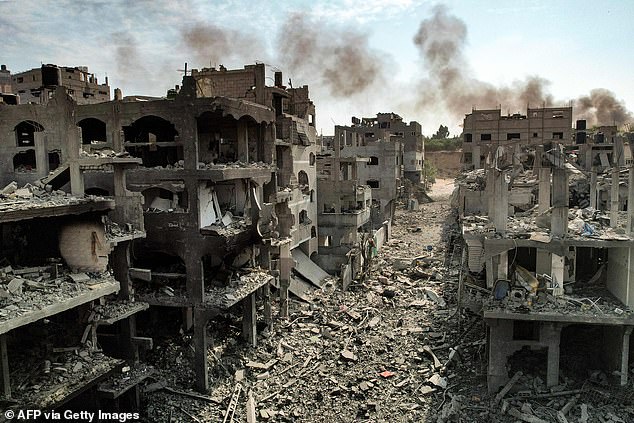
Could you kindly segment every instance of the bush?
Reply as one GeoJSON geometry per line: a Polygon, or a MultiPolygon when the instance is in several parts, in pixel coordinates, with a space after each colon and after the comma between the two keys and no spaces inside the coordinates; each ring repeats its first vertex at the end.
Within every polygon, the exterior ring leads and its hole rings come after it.
{"type": "Polygon", "coordinates": [[[462,137],[452,137],[454,138],[438,139],[431,139],[425,140],[425,151],[454,151],[460,149],[462,146],[462,137]]]}

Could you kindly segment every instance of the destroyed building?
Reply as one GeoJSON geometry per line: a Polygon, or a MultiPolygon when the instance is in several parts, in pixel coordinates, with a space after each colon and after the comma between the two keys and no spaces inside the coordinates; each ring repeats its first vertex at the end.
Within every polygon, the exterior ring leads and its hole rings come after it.
{"type": "Polygon", "coordinates": [[[340,137],[335,137],[332,155],[321,154],[317,156],[318,216],[320,230],[317,263],[329,273],[339,275],[342,279],[344,289],[348,286],[353,278],[357,278],[362,271],[368,243],[372,234],[370,218],[372,195],[371,188],[358,179],[359,168],[366,165],[370,159],[352,156],[341,158],[340,137]]]}
{"type": "Polygon", "coordinates": [[[632,153],[628,143],[624,135],[618,132],[617,126],[599,126],[587,129],[586,120],[576,120],[575,141],[573,148],[572,153],[577,155],[577,161],[582,168],[587,171],[596,171],[601,172],[610,168],[614,162],[619,166],[624,166],[632,164],[632,153]]]}
{"type": "MultiPolygon", "coordinates": [[[[404,152],[403,133],[393,136],[388,132],[379,132],[379,125],[365,126],[356,124],[352,126],[335,126],[335,133],[332,144],[322,145],[322,154],[333,154],[336,144],[340,147],[339,158],[368,158],[366,164],[356,167],[356,179],[362,184],[368,185],[372,190],[372,200],[371,221],[374,229],[378,229],[387,221],[391,221],[394,214],[397,198],[402,194],[402,185],[404,164],[404,152]],[[371,128],[377,128],[375,132],[368,132],[371,128]]],[[[408,140],[418,140],[418,137],[409,137],[408,140]]],[[[412,125],[420,127],[417,123],[413,121],[412,125]]],[[[397,122],[401,122],[400,117],[397,122]]]]}
{"type": "Polygon", "coordinates": [[[151,338],[137,336],[135,314],[148,308],[148,304],[134,300],[133,287],[128,276],[131,242],[145,236],[140,196],[125,189],[126,172],[140,164],[140,160],[124,156],[99,156],[81,152],[80,133],[74,121],[75,103],[60,86],[46,105],[0,105],[0,159],[4,164],[0,178],[4,187],[0,193],[0,222],[2,226],[2,267],[0,271],[0,337],[3,409],[53,409],[72,405],[139,408],[137,384],[150,373],[139,361],[139,350],[153,347],[151,338]],[[84,188],[90,172],[104,173],[113,188],[111,196],[86,195],[84,188]],[[11,166],[14,158],[21,150],[38,150],[32,170],[11,166]],[[21,132],[15,130],[28,117],[31,127],[42,128],[39,135],[29,141],[30,145],[21,145],[21,132]],[[49,175],[39,171],[60,165],[49,160],[52,149],[64,159],[65,171],[49,175]]]}
{"type": "MultiPolygon", "coordinates": [[[[79,104],[89,104],[110,101],[110,89],[107,76],[104,83],[100,84],[94,74],[89,72],[86,66],[73,67],[59,66],[52,64],[43,64],[40,68],[36,68],[10,75],[11,81],[10,91],[5,91],[0,86],[0,92],[17,94],[21,104],[46,104],[58,86],[65,87],[69,95],[79,104]]],[[[4,72],[7,67],[2,64],[4,72]]]]}
{"type": "MultiPolygon", "coordinates": [[[[282,85],[281,71],[274,74],[275,86],[265,85],[266,67],[262,63],[236,70],[194,69],[171,99],[121,100],[79,105],[64,86],[57,86],[54,94],[43,104],[0,105],[0,158],[5,164],[0,176],[7,184],[47,187],[37,198],[53,190],[70,191],[69,201],[46,208],[34,217],[60,220],[47,234],[61,242],[63,224],[76,221],[62,216],[79,214],[86,223],[77,223],[93,244],[84,247],[71,243],[73,248],[99,258],[100,272],[108,270],[114,275],[104,291],[87,288],[89,294],[44,314],[34,313],[26,323],[42,324],[41,319],[85,303],[87,308],[99,298],[118,292],[120,299],[134,301],[123,317],[95,315],[92,328],[126,318],[131,328],[111,331],[90,344],[94,350],[108,342],[120,343],[123,354],[133,347],[152,347],[151,337],[137,337],[132,314],[149,307],[149,315],[180,318],[183,331],[193,331],[194,368],[198,390],[207,391],[209,384],[207,329],[218,315],[233,314],[241,317],[243,338],[250,344],[256,344],[257,307],[263,308],[264,322],[271,322],[271,286],[279,290],[281,315],[287,312],[289,291],[299,296],[312,286],[319,286],[328,275],[313,263],[318,247],[315,108],[309,97],[308,87],[288,88],[282,85]],[[103,221],[100,216],[111,210],[112,219],[103,221]],[[128,336],[132,346],[126,350],[124,336],[128,336]],[[114,249],[108,261],[109,244],[114,249]],[[99,224],[106,228],[101,236],[99,224]]],[[[2,312],[10,316],[26,307],[12,291],[43,289],[62,281],[62,276],[51,279],[47,258],[70,265],[72,260],[47,242],[38,268],[28,272],[19,270],[34,263],[8,262],[2,271],[9,291],[2,312]],[[24,274],[36,281],[20,282],[24,274]]],[[[11,201],[6,212],[13,216],[9,221],[29,220],[16,210],[24,201],[11,201]]],[[[54,351],[73,352],[85,347],[86,339],[80,343],[53,347],[54,351]]],[[[92,385],[125,364],[119,360],[92,381],[92,385]]],[[[139,332],[152,333],[154,317],[139,322],[139,332]]],[[[3,365],[6,398],[10,397],[6,359],[3,365]]],[[[8,236],[16,250],[32,245],[8,236]]],[[[8,340],[9,358],[13,352],[13,338],[2,337],[3,347],[8,340]]],[[[122,394],[103,386],[112,400],[122,394]]],[[[13,200],[12,185],[3,196],[13,200]]],[[[76,282],[93,286],[91,272],[87,281],[76,282]]],[[[44,231],[47,227],[42,223],[34,231],[44,231]]]]}
{"type": "MultiPolygon", "coordinates": [[[[594,369],[612,377],[617,384],[627,384],[629,370],[630,336],[633,327],[631,285],[632,213],[634,208],[619,206],[619,198],[631,205],[634,193],[631,188],[619,196],[619,166],[612,167],[611,203],[593,201],[579,205],[572,195],[577,184],[570,181],[591,178],[580,170],[573,155],[566,154],[562,144],[548,143],[537,147],[532,168],[524,168],[516,158],[517,146],[499,147],[488,155],[489,166],[461,178],[454,198],[460,211],[464,241],[466,245],[465,266],[469,274],[462,282],[463,289],[471,293],[481,311],[488,328],[488,362],[487,379],[489,392],[496,392],[518,372],[530,372],[542,376],[547,387],[558,386],[563,378],[587,378],[587,369],[594,369]]],[[[586,199],[597,194],[589,188],[597,182],[596,172],[592,183],[585,182],[586,199]]],[[[628,179],[634,181],[634,171],[629,169],[628,179]]]]}
{"type": "Polygon", "coordinates": [[[516,148],[519,153],[520,145],[524,147],[542,145],[553,142],[568,145],[572,143],[572,107],[546,108],[532,108],[528,107],[526,115],[518,113],[503,115],[500,109],[489,109],[479,110],[474,108],[471,113],[466,115],[463,124],[463,162],[465,169],[480,169],[485,167],[485,158],[500,146],[504,146],[508,149],[516,148]]]}

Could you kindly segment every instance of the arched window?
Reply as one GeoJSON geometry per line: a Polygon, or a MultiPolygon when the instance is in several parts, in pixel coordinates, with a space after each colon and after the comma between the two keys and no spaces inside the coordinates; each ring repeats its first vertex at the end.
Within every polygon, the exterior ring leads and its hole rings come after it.
{"type": "Polygon", "coordinates": [[[81,128],[82,132],[82,144],[90,144],[94,142],[107,142],[106,127],[106,123],[98,119],[94,118],[85,118],[76,124],[81,128]]]}
{"type": "Polygon", "coordinates": [[[35,121],[27,120],[19,123],[14,129],[16,137],[16,142],[18,147],[26,147],[35,145],[35,132],[40,132],[44,131],[44,127],[35,121]]]}
{"type": "Polygon", "coordinates": [[[31,172],[36,170],[36,157],[34,148],[17,153],[13,158],[13,166],[15,172],[31,172]]]}
{"type": "Polygon", "coordinates": [[[304,195],[308,195],[310,191],[309,183],[309,179],[307,174],[304,170],[298,172],[298,181],[299,187],[302,192],[304,195]]]}

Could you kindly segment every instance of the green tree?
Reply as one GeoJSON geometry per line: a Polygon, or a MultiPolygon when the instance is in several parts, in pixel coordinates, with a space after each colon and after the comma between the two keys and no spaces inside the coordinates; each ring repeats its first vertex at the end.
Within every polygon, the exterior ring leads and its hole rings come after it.
{"type": "Polygon", "coordinates": [[[432,136],[432,139],[446,139],[449,135],[450,133],[448,127],[441,124],[439,127],[438,131],[432,136]]]}

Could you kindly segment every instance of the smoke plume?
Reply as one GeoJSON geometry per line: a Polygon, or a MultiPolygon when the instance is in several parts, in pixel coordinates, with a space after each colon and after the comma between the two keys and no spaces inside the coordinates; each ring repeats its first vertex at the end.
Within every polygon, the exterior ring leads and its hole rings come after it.
{"type": "Polygon", "coordinates": [[[115,47],[115,61],[119,75],[135,74],[144,68],[140,59],[140,53],[137,40],[129,34],[124,32],[116,32],[111,35],[112,42],[115,47]]]}
{"type": "MultiPolygon", "coordinates": [[[[522,81],[516,81],[509,86],[498,86],[470,77],[472,72],[464,54],[464,48],[467,36],[467,28],[465,22],[449,13],[444,5],[434,7],[432,16],[422,21],[414,40],[429,75],[428,79],[421,81],[420,94],[416,107],[423,110],[442,104],[453,117],[460,118],[473,107],[484,108],[498,108],[515,111],[525,110],[526,106],[537,107],[548,107],[556,104],[548,88],[551,82],[538,76],[531,76],[522,81]]],[[[632,115],[625,107],[623,103],[617,100],[611,92],[605,89],[593,89],[589,96],[583,96],[576,100],[574,112],[578,117],[587,119],[590,125],[601,124],[623,123],[632,119],[632,115]]],[[[568,102],[557,101],[560,105],[568,102]]]]}
{"type": "Polygon", "coordinates": [[[580,97],[575,101],[574,110],[579,119],[586,119],[590,125],[610,125],[615,124],[620,125],[634,121],[632,114],[621,101],[617,100],[612,92],[606,89],[600,88],[592,89],[589,95],[580,97]]]}
{"type": "Polygon", "coordinates": [[[289,17],[281,28],[278,35],[278,49],[281,53],[279,59],[289,70],[305,79],[313,78],[317,75],[321,83],[328,87],[331,95],[337,97],[348,97],[359,93],[371,87],[383,78],[382,72],[383,62],[380,54],[369,47],[367,35],[358,32],[343,30],[328,24],[321,24],[308,20],[304,15],[294,14],[289,17]]]}
{"type": "Polygon", "coordinates": [[[214,66],[233,57],[237,57],[246,62],[253,61],[253,56],[258,52],[262,51],[262,47],[260,41],[256,38],[242,32],[219,27],[213,24],[201,23],[200,22],[192,26],[184,27],[180,31],[181,40],[185,47],[191,50],[196,60],[205,65],[210,65],[214,66]]]}

